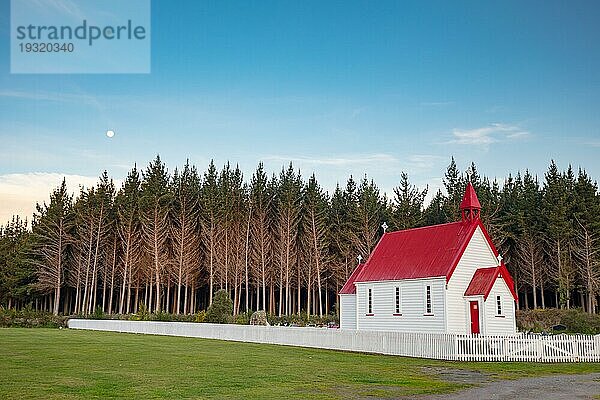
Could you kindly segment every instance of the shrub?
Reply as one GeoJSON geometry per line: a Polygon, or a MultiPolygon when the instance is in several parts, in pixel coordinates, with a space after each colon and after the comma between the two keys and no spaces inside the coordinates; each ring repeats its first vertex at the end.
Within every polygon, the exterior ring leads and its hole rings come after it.
{"type": "Polygon", "coordinates": [[[517,321],[517,327],[522,331],[543,332],[541,331],[551,332],[553,326],[560,325],[564,325],[569,333],[600,334],[600,315],[594,314],[589,314],[580,309],[553,309],[523,310],[516,311],[517,321]]]}
{"type": "Polygon", "coordinates": [[[136,314],[132,314],[130,319],[136,321],[146,321],[150,320],[150,314],[148,310],[148,309],[144,303],[140,302],[139,304],[138,311],[136,314]]]}
{"type": "Polygon", "coordinates": [[[92,319],[105,319],[105,314],[101,306],[97,306],[95,309],[93,314],[89,316],[92,319]]]}
{"type": "Polygon", "coordinates": [[[18,311],[11,309],[5,309],[0,306],[0,327],[17,327],[34,328],[38,327],[43,328],[58,328],[67,326],[68,317],[60,316],[55,316],[53,313],[41,311],[36,311],[28,308],[18,311]]]}
{"type": "Polygon", "coordinates": [[[567,310],[567,311],[561,320],[561,323],[566,326],[568,331],[577,333],[590,334],[600,334],[600,316],[596,314],[588,314],[581,310],[567,310]]]}
{"type": "Polygon", "coordinates": [[[206,311],[200,311],[195,314],[194,322],[201,323],[205,322],[206,320],[206,311]]]}
{"type": "Polygon", "coordinates": [[[306,316],[308,315],[304,312],[299,315],[295,314],[278,316],[270,314],[267,315],[268,322],[272,325],[291,326],[326,326],[330,324],[339,325],[339,320],[337,316],[333,315],[324,315],[321,317],[316,315],[306,316]]]}
{"type": "Polygon", "coordinates": [[[224,290],[218,290],[213,299],[212,303],[209,307],[206,313],[206,322],[213,323],[228,323],[231,321],[233,312],[233,303],[230,297],[228,292],[224,290]]]}
{"type": "Polygon", "coordinates": [[[150,319],[154,321],[171,321],[173,320],[173,316],[168,313],[161,311],[159,311],[152,314],[151,313],[150,319]]]}
{"type": "Polygon", "coordinates": [[[235,324],[244,325],[249,325],[250,323],[250,319],[252,315],[252,311],[247,311],[247,312],[236,315],[234,320],[235,324]]]}
{"type": "Polygon", "coordinates": [[[250,324],[253,325],[261,325],[265,326],[268,325],[267,316],[265,311],[264,310],[260,310],[253,313],[250,318],[250,324]]]}

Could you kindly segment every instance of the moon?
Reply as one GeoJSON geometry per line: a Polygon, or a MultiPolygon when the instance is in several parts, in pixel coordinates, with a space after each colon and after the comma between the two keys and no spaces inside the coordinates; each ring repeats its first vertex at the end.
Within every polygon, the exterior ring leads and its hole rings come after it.
{"type": "Polygon", "coordinates": [[[112,130],[107,130],[106,133],[106,135],[108,138],[112,138],[115,134],[116,133],[112,130]]]}

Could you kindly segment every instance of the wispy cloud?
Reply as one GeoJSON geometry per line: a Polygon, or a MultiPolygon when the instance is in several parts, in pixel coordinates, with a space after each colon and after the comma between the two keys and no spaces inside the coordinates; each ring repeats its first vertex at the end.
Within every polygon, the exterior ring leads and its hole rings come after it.
{"type": "Polygon", "coordinates": [[[600,140],[590,140],[588,141],[584,141],[582,144],[586,146],[596,147],[600,147],[600,140]]]}
{"type": "MultiPolygon", "coordinates": [[[[41,203],[49,201],[49,195],[53,189],[60,185],[63,179],[66,179],[68,189],[71,193],[78,194],[80,186],[91,187],[97,183],[98,178],[94,177],[71,174],[50,173],[42,172],[34,172],[30,173],[21,173],[0,175],[0,224],[4,224],[7,221],[14,215],[20,215],[21,217],[30,219],[35,209],[36,203],[41,203]]],[[[118,186],[121,182],[114,182],[118,186]]]]}
{"type": "Polygon", "coordinates": [[[397,163],[398,159],[390,154],[383,154],[360,155],[354,155],[335,157],[306,157],[302,156],[298,157],[273,155],[262,158],[265,161],[278,162],[286,164],[290,162],[304,165],[323,166],[344,167],[377,165],[393,163],[397,163]]]}
{"type": "Polygon", "coordinates": [[[495,123],[488,126],[472,129],[460,129],[456,128],[452,130],[453,139],[445,143],[464,145],[482,145],[486,146],[495,143],[508,140],[515,140],[524,138],[530,136],[530,132],[524,130],[518,126],[498,123],[495,123]]]}
{"type": "Polygon", "coordinates": [[[368,108],[366,107],[356,107],[358,108],[354,108],[351,113],[351,118],[355,118],[364,113],[368,108]]]}
{"type": "Polygon", "coordinates": [[[421,101],[420,106],[427,107],[436,107],[452,105],[456,102],[452,101],[433,101],[431,102],[422,102],[421,101]]]}
{"type": "Polygon", "coordinates": [[[487,113],[497,113],[506,111],[509,109],[505,106],[500,105],[497,105],[490,107],[484,111],[487,113]]]}
{"type": "Polygon", "coordinates": [[[75,2],[71,0],[31,0],[30,3],[34,6],[36,10],[42,10],[51,11],[58,14],[67,16],[78,20],[82,20],[85,18],[85,14],[75,2]]]}
{"type": "Polygon", "coordinates": [[[104,115],[106,108],[104,103],[109,104],[113,103],[113,99],[107,98],[102,99],[94,95],[83,93],[70,93],[38,91],[6,90],[0,90],[0,98],[8,98],[27,101],[32,100],[38,102],[63,103],[76,104],[87,106],[99,111],[100,115],[104,115]]]}
{"type": "Polygon", "coordinates": [[[270,155],[262,158],[265,163],[274,164],[287,165],[290,161],[297,167],[310,169],[323,168],[343,169],[349,171],[355,170],[368,171],[386,172],[399,175],[401,171],[406,171],[410,173],[419,173],[430,170],[437,167],[440,162],[446,161],[446,157],[428,154],[416,154],[399,157],[391,154],[381,153],[373,154],[361,154],[319,157],[270,155]]]}
{"type": "Polygon", "coordinates": [[[96,104],[96,98],[90,95],[84,94],[57,93],[51,92],[31,92],[15,90],[0,90],[0,97],[28,100],[60,102],[83,102],[96,104]]]}
{"type": "Polygon", "coordinates": [[[447,160],[447,158],[442,156],[433,155],[425,154],[419,154],[417,155],[410,155],[408,158],[407,166],[409,170],[429,170],[433,168],[443,161],[447,160]]]}

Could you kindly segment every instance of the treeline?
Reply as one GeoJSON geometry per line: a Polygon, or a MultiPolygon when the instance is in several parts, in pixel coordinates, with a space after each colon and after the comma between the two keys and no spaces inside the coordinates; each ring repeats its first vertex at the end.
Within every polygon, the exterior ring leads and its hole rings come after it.
{"type": "Polygon", "coordinates": [[[202,174],[190,163],[170,173],[158,156],[142,172],[134,167],[118,190],[105,172],[95,187],[82,189],[76,198],[69,193],[64,182],[51,193],[49,203],[38,204],[29,229],[27,222],[17,217],[0,229],[0,303],[9,308],[32,308],[67,314],[90,314],[97,310],[107,313],[135,313],[142,304],[145,311],[187,314],[206,309],[219,288],[231,293],[235,314],[258,309],[277,315],[301,314],[318,315],[336,313],[337,293],[360,259],[366,259],[381,235],[384,222],[393,230],[455,221],[460,218],[459,206],[467,181],[472,181],[482,205],[482,218],[516,281],[521,308],[578,307],[596,313],[600,279],[600,199],[596,183],[583,171],[561,170],[552,162],[541,182],[527,171],[500,182],[479,175],[473,163],[463,174],[452,160],[444,175],[445,192],[437,191],[428,205],[423,204],[427,191],[412,185],[404,172],[390,200],[367,176],[357,181],[352,177],[329,194],[321,187],[314,175],[305,180],[291,164],[278,174],[268,175],[260,163],[250,179],[245,179],[240,169],[229,164],[218,170],[212,162],[202,174]]]}

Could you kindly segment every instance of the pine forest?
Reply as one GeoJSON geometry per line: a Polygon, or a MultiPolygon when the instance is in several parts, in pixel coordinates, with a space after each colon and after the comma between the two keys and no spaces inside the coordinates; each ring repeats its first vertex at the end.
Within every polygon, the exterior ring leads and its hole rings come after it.
{"type": "Polygon", "coordinates": [[[600,292],[600,198],[596,182],[582,169],[561,169],[552,161],[542,177],[525,171],[509,174],[502,182],[480,175],[473,163],[466,171],[460,171],[453,158],[443,176],[444,189],[434,194],[426,205],[427,188],[420,189],[411,183],[406,173],[400,173],[398,184],[388,198],[369,177],[351,177],[328,193],[319,183],[316,176],[304,176],[291,164],[272,176],[259,164],[252,176],[244,176],[239,168],[228,163],[219,169],[212,161],[204,172],[189,164],[169,171],[158,155],[144,170],[131,169],[121,187],[117,187],[105,171],[93,188],[82,188],[75,196],[68,191],[65,181],[52,192],[48,203],[38,204],[33,217],[16,216],[0,228],[0,305],[9,308],[31,308],[65,315],[90,314],[99,309],[108,314],[131,314],[143,307],[152,313],[191,314],[207,308],[218,289],[229,292],[237,314],[260,309],[277,316],[303,313],[320,316],[336,313],[337,293],[360,259],[365,261],[383,233],[383,223],[392,231],[459,220],[459,204],[468,180],[474,185],[482,206],[481,217],[515,280],[521,309],[548,308],[579,308],[596,314],[600,292]]]}

